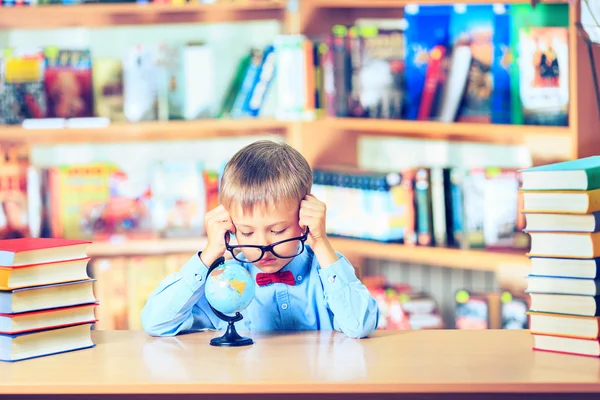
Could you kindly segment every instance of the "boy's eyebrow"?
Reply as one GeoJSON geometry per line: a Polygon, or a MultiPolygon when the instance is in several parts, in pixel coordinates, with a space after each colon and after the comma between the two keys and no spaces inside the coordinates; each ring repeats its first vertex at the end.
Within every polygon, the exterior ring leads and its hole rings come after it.
{"type": "MultiPolygon", "coordinates": [[[[267,226],[269,228],[277,225],[286,223],[289,221],[280,221],[275,223],[274,223],[267,226]]],[[[253,226],[242,224],[237,223],[234,225],[245,228],[250,228],[250,229],[254,228],[253,226]]]]}

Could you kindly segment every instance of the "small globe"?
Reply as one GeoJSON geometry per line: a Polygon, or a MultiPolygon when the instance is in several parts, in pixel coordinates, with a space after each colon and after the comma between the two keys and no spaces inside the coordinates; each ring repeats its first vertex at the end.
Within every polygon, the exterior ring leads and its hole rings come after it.
{"type": "Polygon", "coordinates": [[[210,305],[215,309],[226,315],[230,315],[243,310],[248,307],[254,298],[255,294],[255,283],[250,273],[240,265],[227,262],[215,268],[208,276],[205,286],[205,295],[210,305]]]}

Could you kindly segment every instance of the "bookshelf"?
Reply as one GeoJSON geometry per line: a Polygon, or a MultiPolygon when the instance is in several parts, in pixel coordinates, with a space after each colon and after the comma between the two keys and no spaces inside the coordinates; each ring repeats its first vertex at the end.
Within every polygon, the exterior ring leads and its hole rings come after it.
{"type": "MultiPolygon", "coordinates": [[[[549,0],[541,3],[556,4],[569,4],[569,84],[570,88],[569,127],[451,123],[447,124],[435,122],[377,120],[346,118],[324,121],[319,132],[304,132],[299,145],[303,152],[309,156],[312,164],[317,165],[321,162],[356,165],[356,142],[361,135],[378,136],[396,136],[438,139],[479,141],[494,143],[523,143],[529,147],[536,161],[553,161],[585,157],[597,154],[600,147],[600,136],[598,132],[600,117],[591,80],[592,73],[586,45],[577,31],[576,23],[580,14],[580,3],[563,0],[549,0]],[[316,140],[326,135],[326,140],[316,140]]],[[[389,0],[358,1],[350,0],[305,0],[292,18],[296,32],[313,34],[324,33],[335,23],[351,23],[358,18],[397,18],[403,15],[402,6],[410,4],[452,4],[458,1],[444,0],[429,1],[389,0]]],[[[482,0],[460,1],[461,4],[489,4],[498,2],[482,0]]],[[[530,0],[508,0],[500,3],[510,4],[530,3],[530,0]]],[[[596,55],[596,65],[600,65],[600,56],[596,55]]]]}
{"type": "MultiPolygon", "coordinates": [[[[484,142],[498,144],[524,144],[530,147],[538,160],[572,159],[592,155],[600,150],[599,119],[593,88],[589,83],[591,70],[586,48],[575,27],[579,12],[579,2],[569,3],[570,87],[570,125],[565,127],[474,124],[343,118],[330,118],[298,122],[287,122],[270,119],[145,122],[137,124],[115,124],[105,128],[89,129],[24,129],[20,127],[0,127],[0,143],[50,144],[85,142],[151,141],[181,139],[185,140],[272,133],[281,135],[304,154],[312,166],[337,163],[357,165],[357,141],[361,136],[404,137],[484,142]]],[[[210,4],[193,3],[182,5],[94,4],[70,6],[51,5],[47,6],[3,8],[0,13],[0,29],[48,28],[185,23],[201,23],[274,19],[282,21],[287,33],[321,33],[333,24],[352,21],[357,18],[400,17],[407,4],[453,4],[456,0],[293,0],[256,0],[210,4]]],[[[406,246],[347,239],[333,238],[333,243],[338,251],[360,258],[382,258],[409,262],[488,271],[494,271],[497,265],[526,265],[528,261],[523,253],[507,253],[488,251],[406,246]]],[[[157,254],[162,252],[197,251],[201,243],[196,240],[153,239],[118,243],[95,243],[90,250],[92,256],[109,256],[135,254],[157,254]]],[[[491,4],[494,0],[462,0],[464,4],[491,4]]],[[[505,4],[528,3],[530,0],[504,0],[505,4]]],[[[546,0],[541,3],[567,3],[567,0],[546,0]]]]}

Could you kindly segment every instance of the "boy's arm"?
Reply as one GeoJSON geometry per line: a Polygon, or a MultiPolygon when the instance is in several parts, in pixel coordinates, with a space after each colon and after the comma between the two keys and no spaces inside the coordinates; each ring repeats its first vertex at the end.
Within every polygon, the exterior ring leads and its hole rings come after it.
{"type": "Polygon", "coordinates": [[[197,254],[191,257],[183,266],[180,271],[165,278],[149,297],[142,311],[141,316],[143,329],[152,336],[172,336],[182,332],[206,328],[213,329],[219,321],[210,308],[204,294],[204,285],[208,270],[197,254]]]}
{"type": "Polygon", "coordinates": [[[356,276],[353,267],[347,259],[335,251],[328,240],[326,232],[326,205],[313,195],[309,194],[301,201],[299,217],[300,227],[309,227],[309,237],[316,261],[320,265],[319,273],[324,289],[327,305],[334,315],[334,328],[340,330],[350,337],[364,337],[374,332],[378,326],[379,310],[376,302],[367,289],[356,276]]]}
{"type": "Polygon", "coordinates": [[[340,254],[336,253],[339,257],[334,263],[325,268],[319,268],[319,275],[323,284],[326,302],[334,317],[334,328],[340,330],[349,337],[360,338],[365,337],[374,332],[378,326],[379,316],[379,309],[376,301],[362,282],[356,276],[354,268],[348,260],[340,254]]]}

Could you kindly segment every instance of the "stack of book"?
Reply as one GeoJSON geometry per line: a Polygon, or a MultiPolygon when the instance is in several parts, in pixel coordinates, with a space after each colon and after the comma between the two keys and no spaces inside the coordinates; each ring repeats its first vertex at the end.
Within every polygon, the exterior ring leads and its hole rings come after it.
{"type": "Polygon", "coordinates": [[[532,268],[527,280],[527,289],[531,302],[529,310],[530,328],[534,341],[533,349],[600,357],[600,309],[600,276],[600,155],[586,158],[530,168],[523,171],[523,206],[526,219],[526,231],[531,237],[530,257],[532,268]]]}
{"type": "Polygon", "coordinates": [[[90,242],[74,240],[39,238],[0,240],[0,361],[16,361],[92,347],[91,326],[96,321],[94,311],[97,304],[93,289],[94,280],[89,277],[87,271],[88,258],[86,250],[90,242]]]}

